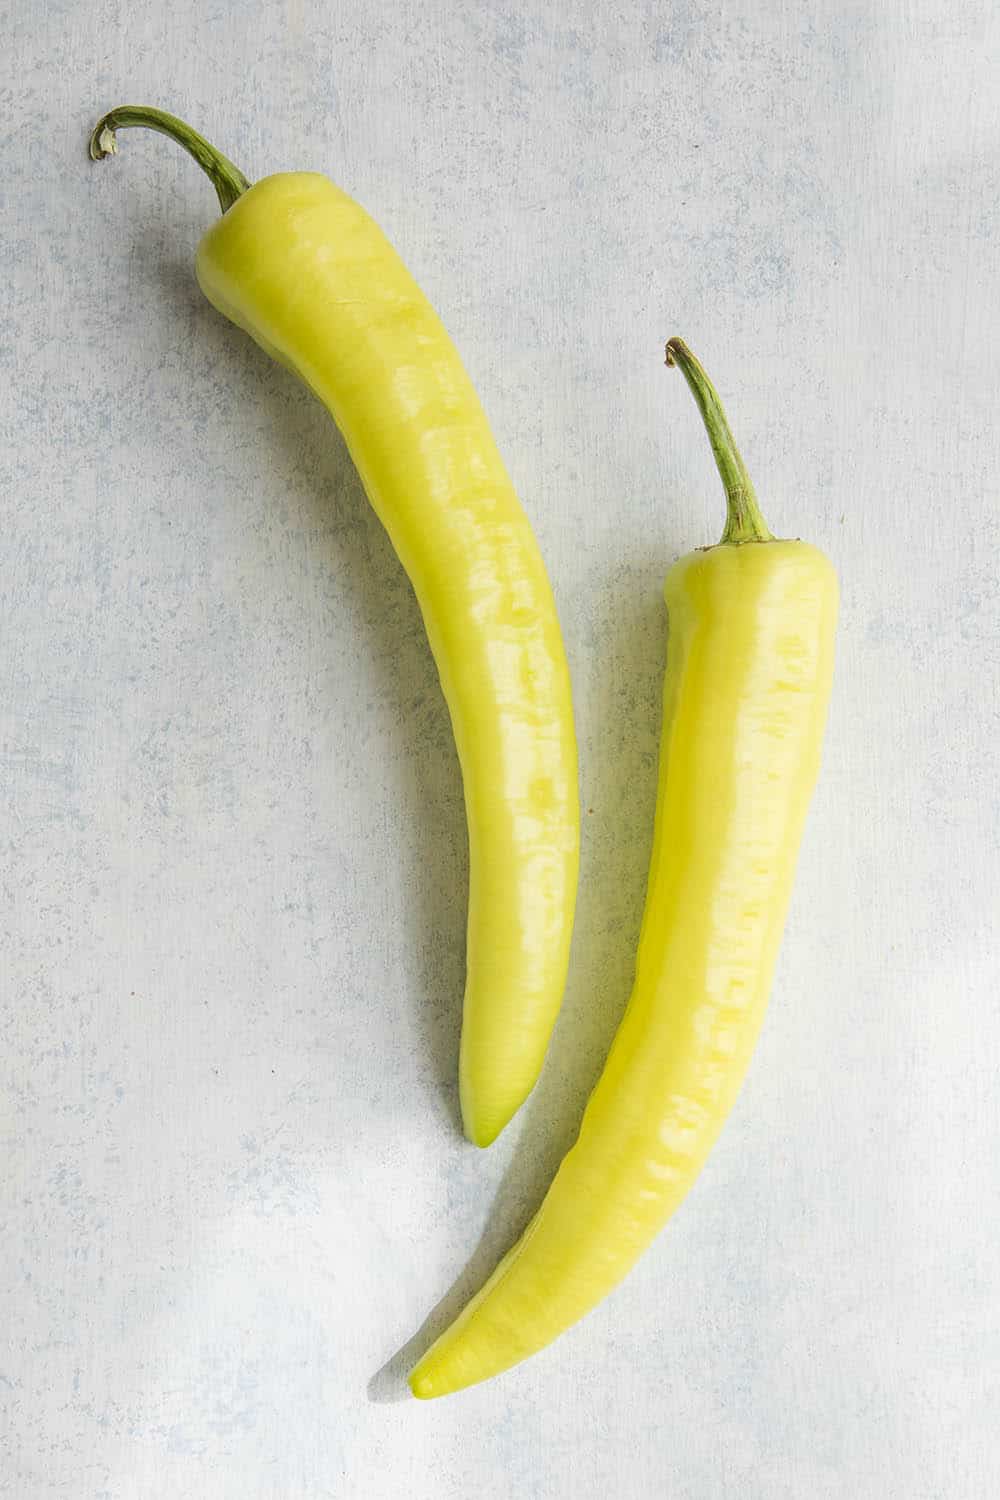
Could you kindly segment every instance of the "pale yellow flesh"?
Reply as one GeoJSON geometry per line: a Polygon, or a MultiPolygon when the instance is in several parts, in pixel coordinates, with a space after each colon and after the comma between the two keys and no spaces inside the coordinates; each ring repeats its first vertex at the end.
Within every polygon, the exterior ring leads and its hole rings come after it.
{"type": "MultiPolygon", "coordinates": [[[[576,890],[579,831],[577,763],[569,678],[553,597],[534,535],[513,489],[468,376],[438,317],[376,224],[359,206],[319,174],[298,173],[265,178],[237,201],[203,239],[197,257],[198,280],[210,301],[309,385],[339,426],[373,505],[414,585],[450,712],[463,775],[470,845],[467,975],[460,1063],[460,1090],[466,1132],[479,1145],[494,1139],[529,1093],[538,1075],[564,989],[576,890]]],[[[428,879],[448,880],[448,872],[429,872],[428,879]]]]}
{"type": "Polygon", "coordinates": [[[685,1197],[736,1099],[761,1025],[788,904],[803,824],[817,772],[831,679],[837,588],[834,571],[821,552],[803,543],[776,541],[714,547],[681,559],[666,580],[670,633],[654,844],[633,994],[600,1079],[587,1105],[577,1142],[565,1158],[537,1215],[484,1287],[414,1368],[410,1387],[421,1398],[439,1397],[495,1375],[541,1349],[598,1303],[623,1277],[685,1197]]]}

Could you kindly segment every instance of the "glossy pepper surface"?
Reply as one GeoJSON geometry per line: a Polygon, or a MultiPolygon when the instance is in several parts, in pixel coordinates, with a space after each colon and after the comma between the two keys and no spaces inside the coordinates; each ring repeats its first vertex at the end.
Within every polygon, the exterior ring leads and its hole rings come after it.
{"type": "Polygon", "coordinates": [[[459,1074],[464,1125],[470,1140],[485,1146],[502,1130],[536,1082],[561,999],[567,967],[577,880],[579,825],[576,748],[568,671],[553,596],[535,537],[511,483],[468,375],[441,322],[383,233],[363,209],[322,174],[297,172],[272,175],[252,186],[232,164],[180,120],[147,107],[126,106],[105,116],[92,134],[91,153],[97,159],[114,150],[116,129],[139,124],[169,135],[193,155],[216,186],[223,214],[197,246],[196,274],[207,299],[310,387],[340,428],[367,493],[413,584],[447,701],[463,774],[470,856],[466,983],[459,1074]]]}
{"type": "Polygon", "coordinates": [[[790,895],[802,828],[818,768],[832,672],[838,584],[824,554],[802,541],[775,541],[765,525],[715,392],[700,365],[680,340],[670,340],[667,361],[681,367],[701,408],[726,488],[729,516],[721,544],[687,555],[670,570],[665,587],[670,627],[653,851],[632,995],[603,1072],[585,1109],[577,1141],[564,1159],[538,1212],[488,1282],[412,1371],[411,1388],[421,1398],[438,1397],[493,1376],[536,1352],[577,1321],[620,1281],[688,1193],[735,1100],[761,1025],[790,895]]]}

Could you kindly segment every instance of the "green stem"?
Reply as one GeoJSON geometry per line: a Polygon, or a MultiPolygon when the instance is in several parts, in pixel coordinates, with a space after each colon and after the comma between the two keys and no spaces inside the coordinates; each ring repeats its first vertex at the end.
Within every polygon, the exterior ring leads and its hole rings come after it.
{"type": "Polygon", "coordinates": [[[90,155],[96,162],[117,151],[116,131],[121,128],[138,126],[164,133],[184,148],[205,172],[215,187],[223,214],[250,186],[249,181],[232,163],[197,132],[175,116],[152,107],[125,105],[110,111],[96,125],[90,139],[90,155]]]}
{"type": "Polygon", "coordinates": [[[685,376],[702,416],[725,489],[727,501],[727,518],[721,542],[736,544],[774,539],[762,516],[751,479],[737,447],[717,393],[701,364],[681,338],[671,338],[666,345],[666,362],[668,366],[677,365],[685,376]]]}

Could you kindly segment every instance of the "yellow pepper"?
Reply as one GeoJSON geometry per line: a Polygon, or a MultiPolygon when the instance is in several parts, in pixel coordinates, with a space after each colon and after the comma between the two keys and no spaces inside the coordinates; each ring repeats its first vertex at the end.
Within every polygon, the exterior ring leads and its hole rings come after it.
{"type": "Polygon", "coordinates": [[[667,361],[682,368],[701,410],[727,492],[728,518],[721,544],[686,555],[665,580],[670,631],[654,842],[633,992],[601,1077],[588,1102],[579,1132],[535,1217],[479,1293],[423,1357],[410,1376],[412,1391],[421,1399],[442,1396],[495,1375],[538,1351],[585,1314],[622,1279],[689,1191],[737,1096],[761,1025],[787,908],[800,837],[818,767],[832,673],[837,587],[834,569],[820,551],[803,542],[772,539],[712,384],[686,346],[676,338],[667,345],[667,361]]]}
{"type": "Polygon", "coordinates": [[[198,280],[210,302],[309,385],[341,430],[365,488],[413,584],[448,704],[463,774],[470,856],[466,986],[459,1072],[463,1123],[471,1141],[486,1146],[502,1130],[536,1082],[562,996],[568,960],[577,878],[579,830],[577,759],[568,671],[552,593],[533,532],[511,484],[471,382],[439,319],[388,241],[366,212],[321,174],[277,173],[252,186],[228,160],[182,121],[149,107],[125,106],[105,115],[93,132],[90,152],[96,160],[114,151],[117,128],[143,125],[172,137],[196,159],[215,185],[224,216],[202,238],[195,257],[198,280]]]}

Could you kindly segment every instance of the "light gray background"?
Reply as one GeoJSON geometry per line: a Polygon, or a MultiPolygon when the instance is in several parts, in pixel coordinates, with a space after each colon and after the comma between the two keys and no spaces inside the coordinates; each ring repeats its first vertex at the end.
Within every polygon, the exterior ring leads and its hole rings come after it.
{"type": "Polygon", "coordinates": [[[0,1493],[26,1500],[466,1499],[977,1500],[1000,1489],[997,896],[1000,117],[998,8],[987,2],[514,4],[70,3],[3,4],[0,760],[2,877],[0,1493]],[[463,968],[465,825],[450,729],[412,595],[322,410],[201,300],[191,273],[194,245],[215,212],[212,190],[175,146],[132,131],[115,163],[89,164],[84,139],[99,110],[126,100],[159,103],[192,120],[253,175],[295,166],[326,170],[368,207],[402,251],[462,349],[549,561],[574,676],[586,826],[570,987],[541,1087],[500,1145],[480,1155],[456,1131],[455,1067],[463,968]],[[402,1399],[400,1347],[419,1351],[522,1227],[568,1143],[627,996],[650,843],[665,634],[660,581],[673,558],[719,533],[720,491],[685,383],[661,364],[664,337],[685,334],[720,384],[774,528],[823,545],[843,576],[843,610],[830,732],[767,1029],[734,1117],[688,1203],[623,1288],[553,1349],[499,1382],[433,1406],[402,1399]]]}

